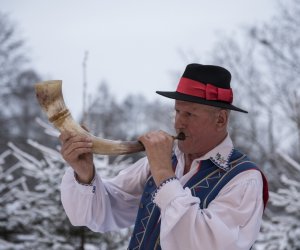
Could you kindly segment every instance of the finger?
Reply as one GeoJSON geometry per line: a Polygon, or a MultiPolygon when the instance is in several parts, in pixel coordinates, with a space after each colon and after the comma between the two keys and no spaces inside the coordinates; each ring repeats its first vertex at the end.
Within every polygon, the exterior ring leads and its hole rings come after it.
{"type": "Polygon", "coordinates": [[[84,166],[86,163],[89,164],[89,162],[92,162],[92,153],[88,152],[85,151],[87,150],[81,150],[81,152],[78,152],[78,155],[74,154],[63,157],[65,161],[71,165],[74,169],[79,167],[80,168],[82,167],[82,163],[84,166]]]}
{"type": "Polygon", "coordinates": [[[165,132],[161,130],[157,131],[153,131],[148,133],[144,135],[144,139],[147,140],[154,142],[156,142],[171,138],[172,138],[172,136],[165,132]]]}
{"type": "Polygon", "coordinates": [[[63,145],[62,150],[65,152],[70,152],[74,150],[74,149],[81,148],[92,148],[92,144],[93,145],[91,141],[86,141],[85,139],[87,138],[75,138],[77,139],[71,138],[63,145]]]}
{"type": "Polygon", "coordinates": [[[68,158],[68,161],[73,162],[78,161],[76,160],[81,159],[83,158],[89,154],[91,154],[92,153],[91,148],[76,148],[78,149],[74,149],[70,154],[66,155],[65,156],[67,160],[68,158]]]}
{"type": "Polygon", "coordinates": [[[66,160],[68,160],[67,159],[72,161],[78,159],[79,156],[86,153],[92,153],[92,143],[81,142],[77,142],[70,145],[70,146],[61,150],[62,152],[62,154],[66,160]]]}
{"type": "Polygon", "coordinates": [[[92,146],[92,140],[89,138],[84,136],[76,135],[74,136],[68,137],[67,140],[63,141],[62,143],[61,154],[64,155],[62,156],[67,155],[75,149],[78,148],[86,147],[91,148],[92,146]]]}
{"type": "Polygon", "coordinates": [[[67,135],[62,136],[62,146],[66,148],[67,148],[74,143],[81,142],[92,142],[92,139],[89,137],[84,135],[80,135],[72,133],[67,135]]]}
{"type": "Polygon", "coordinates": [[[63,131],[59,136],[60,141],[63,143],[67,141],[72,137],[76,135],[75,134],[69,131],[63,131]]]}
{"type": "Polygon", "coordinates": [[[89,132],[89,130],[86,125],[82,124],[81,123],[81,127],[86,131],[89,132]]]}
{"type": "Polygon", "coordinates": [[[142,135],[138,137],[138,141],[139,141],[143,144],[147,144],[151,138],[150,133],[148,133],[143,135],[142,135]]]}

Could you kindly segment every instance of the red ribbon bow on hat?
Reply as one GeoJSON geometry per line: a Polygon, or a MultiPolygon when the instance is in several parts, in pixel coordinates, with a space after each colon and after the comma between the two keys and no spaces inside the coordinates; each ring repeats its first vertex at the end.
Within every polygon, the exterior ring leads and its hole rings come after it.
{"type": "Polygon", "coordinates": [[[219,88],[211,84],[205,84],[197,81],[182,77],[179,83],[176,91],[180,93],[186,94],[203,98],[207,100],[211,100],[222,101],[227,102],[231,104],[233,100],[233,93],[231,88],[229,89],[219,88]]]}

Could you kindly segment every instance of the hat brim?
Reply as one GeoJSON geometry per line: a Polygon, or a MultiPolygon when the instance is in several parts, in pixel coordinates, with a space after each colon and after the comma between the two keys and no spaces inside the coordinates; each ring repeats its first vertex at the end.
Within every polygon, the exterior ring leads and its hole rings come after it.
{"type": "Polygon", "coordinates": [[[196,103],[200,103],[200,104],[212,106],[222,108],[236,111],[246,113],[248,113],[248,111],[246,111],[228,103],[219,101],[214,101],[208,100],[198,97],[180,93],[178,92],[157,91],[156,91],[156,93],[165,97],[173,99],[178,100],[196,103]]]}

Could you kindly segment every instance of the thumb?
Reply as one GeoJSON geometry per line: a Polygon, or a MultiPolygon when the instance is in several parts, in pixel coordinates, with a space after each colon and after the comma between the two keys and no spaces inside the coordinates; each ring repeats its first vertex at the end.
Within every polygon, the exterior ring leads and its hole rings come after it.
{"type": "Polygon", "coordinates": [[[85,131],[89,132],[89,130],[85,124],[81,124],[81,126],[85,131]]]}

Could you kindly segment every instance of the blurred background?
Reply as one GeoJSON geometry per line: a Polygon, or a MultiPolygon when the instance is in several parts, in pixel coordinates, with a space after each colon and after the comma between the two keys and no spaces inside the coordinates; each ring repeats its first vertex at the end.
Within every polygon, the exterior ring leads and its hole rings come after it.
{"type": "MultiPolygon", "coordinates": [[[[216,64],[228,68],[232,74],[232,86],[234,90],[234,104],[249,111],[249,115],[232,113],[230,132],[236,147],[248,154],[264,171],[269,181],[270,201],[265,213],[260,236],[253,249],[283,250],[300,249],[300,79],[300,2],[296,0],[209,1],[193,0],[183,2],[178,0],[154,1],[78,1],[0,0],[0,187],[0,249],[126,249],[132,228],[105,234],[94,233],[84,227],[73,227],[67,219],[60,202],[59,184],[67,166],[59,154],[58,132],[51,126],[36,100],[34,90],[34,83],[58,78],[63,81],[63,94],[67,106],[78,123],[84,123],[94,135],[110,139],[133,140],[146,131],[157,129],[173,132],[173,101],[155,95],[156,90],[174,90],[185,67],[188,63],[216,64]]],[[[95,156],[97,169],[104,176],[110,177],[143,155],[143,153],[119,157],[95,156]]]]}

